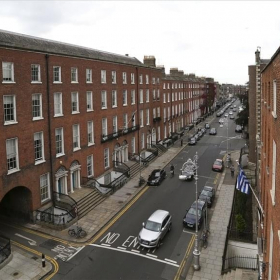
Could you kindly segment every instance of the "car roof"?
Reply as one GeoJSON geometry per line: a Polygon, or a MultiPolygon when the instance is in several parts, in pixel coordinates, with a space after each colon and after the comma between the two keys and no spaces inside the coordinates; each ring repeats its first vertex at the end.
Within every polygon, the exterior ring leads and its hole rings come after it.
{"type": "Polygon", "coordinates": [[[151,172],[154,173],[161,171],[161,169],[155,169],[151,172]]]}
{"type": "MultiPolygon", "coordinates": [[[[205,201],[203,200],[199,200],[198,198],[197,203],[198,201],[197,205],[199,210],[200,208],[200,210],[204,207],[205,203],[205,201]]],[[[191,208],[196,208],[196,202],[195,200],[191,206],[191,208]]]]}
{"type": "Polygon", "coordinates": [[[209,186],[204,186],[204,188],[202,189],[209,191],[213,191],[215,189],[213,187],[209,186]]]}
{"type": "Polygon", "coordinates": [[[158,222],[163,220],[169,213],[168,211],[162,210],[156,210],[149,218],[149,219],[147,220],[152,221],[158,222]]]}
{"type": "Polygon", "coordinates": [[[222,162],[224,160],[220,159],[216,159],[215,161],[219,161],[222,162]]]}

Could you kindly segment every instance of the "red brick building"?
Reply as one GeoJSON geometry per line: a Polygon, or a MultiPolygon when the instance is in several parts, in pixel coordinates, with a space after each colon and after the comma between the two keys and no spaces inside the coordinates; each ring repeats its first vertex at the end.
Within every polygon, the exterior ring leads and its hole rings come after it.
{"type": "Polygon", "coordinates": [[[280,108],[280,103],[279,99],[280,93],[280,49],[279,47],[273,56],[262,72],[261,83],[262,92],[261,97],[261,170],[260,174],[261,198],[261,202],[264,209],[264,215],[263,226],[260,231],[261,236],[264,241],[263,252],[263,262],[264,274],[262,279],[266,279],[270,280],[275,279],[279,279],[280,275],[280,191],[280,171],[279,173],[280,161],[279,153],[280,145],[280,124],[279,120],[280,108]]]}

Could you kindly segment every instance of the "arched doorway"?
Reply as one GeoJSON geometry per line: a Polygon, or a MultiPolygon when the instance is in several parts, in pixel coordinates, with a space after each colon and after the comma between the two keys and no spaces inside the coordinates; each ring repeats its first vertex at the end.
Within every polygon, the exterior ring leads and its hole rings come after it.
{"type": "Polygon", "coordinates": [[[71,189],[71,193],[73,193],[75,188],[81,188],[80,183],[80,174],[81,166],[77,160],[73,161],[70,167],[70,181],[71,179],[70,185],[71,189]]]}
{"type": "Polygon", "coordinates": [[[119,143],[117,143],[114,148],[114,150],[112,154],[112,161],[114,162],[114,166],[118,166],[121,162],[122,158],[121,148],[119,143]]]}
{"type": "Polygon", "coordinates": [[[32,209],[32,195],[31,191],[27,188],[22,186],[18,186],[9,191],[3,198],[0,204],[0,214],[4,216],[8,217],[11,219],[25,221],[30,221],[31,217],[32,209]]]}
{"type": "Polygon", "coordinates": [[[68,172],[64,166],[61,166],[57,171],[55,174],[55,178],[56,182],[55,184],[56,192],[59,193],[64,194],[68,194],[67,185],[67,180],[68,172]]]}

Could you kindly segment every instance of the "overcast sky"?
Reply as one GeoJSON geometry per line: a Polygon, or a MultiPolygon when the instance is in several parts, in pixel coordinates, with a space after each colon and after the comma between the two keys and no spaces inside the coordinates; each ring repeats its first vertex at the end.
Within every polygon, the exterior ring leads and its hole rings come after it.
{"type": "Polygon", "coordinates": [[[248,65],[255,64],[255,52],[257,47],[261,47],[261,58],[270,59],[280,45],[280,1],[101,1],[1,1],[0,18],[0,29],[82,46],[123,55],[128,54],[142,61],[145,55],[155,55],[157,65],[164,65],[168,74],[170,69],[175,67],[187,74],[194,73],[198,76],[205,76],[214,78],[219,83],[245,84],[248,80],[248,65]]]}

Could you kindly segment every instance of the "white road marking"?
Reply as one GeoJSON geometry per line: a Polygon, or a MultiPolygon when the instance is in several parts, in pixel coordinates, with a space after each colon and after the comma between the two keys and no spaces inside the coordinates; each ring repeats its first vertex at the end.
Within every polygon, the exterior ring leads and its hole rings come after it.
{"type": "Polygon", "coordinates": [[[122,250],[126,250],[126,248],[122,247],[117,247],[117,248],[122,250]]]}
{"type": "Polygon", "coordinates": [[[177,263],[178,262],[165,258],[166,261],[173,263],[177,263]]]}
{"type": "Polygon", "coordinates": [[[71,257],[67,259],[67,261],[71,260],[74,256],[82,250],[85,246],[83,246],[79,248],[76,252],[77,253],[74,253],[71,257]]]}
{"type": "Polygon", "coordinates": [[[139,252],[141,251],[137,250],[132,249],[131,251],[137,253],[141,253],[139,252]]]}
{"type": "Polygon", "coordinates": [[[15,235],[22,238],[26,239],[30,245],[35,246],[37,245],[36,241],[24,236],[17,233],[15,235]]]}
{"type": "Polygon", "coordinates": [[[157,258],[157,256],[152,254],[147,253],[146,255],[154,258],[157,258]]]}
{"type": "Polygon", "coordinates": [[[111,247],[111,245],[103,243],[100,245],[111,247]]]}
{"type": "Polygon", "coordinates": [[[103,246],[102,245],[94,244],[89,244],[89,246],[99,247],[100,248],[112,250],[121,252],[135,255],[140,257],[149,259],[159,262],[167,264],[172,266],[179,267],[179,265],[171,262],[168,262],[164,260],[157,259],[153,257],[146,255],[141,254],[131,251],[124,251],[116,248],[103,246]]]}
{"type": "Polygon", "coordinates": [[[188,231],[184,229],[183,230],[184,233],[188,233],[194,235],[196,234],[193,232],[188,231]]]}

